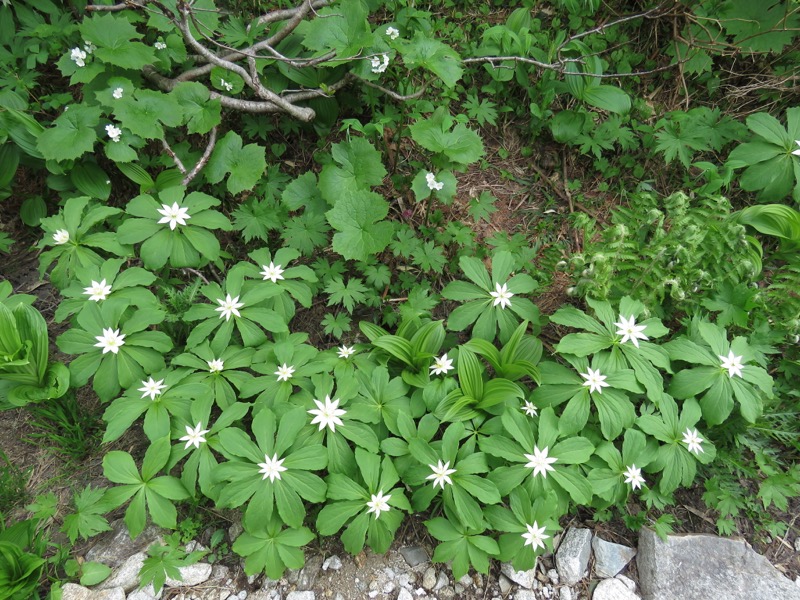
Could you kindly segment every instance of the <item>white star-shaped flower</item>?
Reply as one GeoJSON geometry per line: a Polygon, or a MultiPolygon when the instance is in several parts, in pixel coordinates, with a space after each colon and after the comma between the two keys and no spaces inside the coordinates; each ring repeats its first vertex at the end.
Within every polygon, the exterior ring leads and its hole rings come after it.
{"type": "Polygon", "coordinates": [[[795,143],[797,144],[798,148],[791,152],[794,155],[800,156],[800,140],[796,140],[795,143]]]}
{"type": "Polygon", "coordinates": [[[355,354],[355,347],[348,347],[345,345],[342,346],[337,348],[338,351],[337,354],[339,358],[346,359],[350,357],[351,355],[355,354]]]}
{"type": "Polygon", "coordinates": [[[501,285],[497,282],[495,291],[490,292],[490,294],[494,299],[493,306],[500,306],[501,310],[512,306],[510,299],[515,295],[509,291],[506,284],[501,285]]]}
{"type": "Polygon", "coordinates": [[[284,363],[282,366],[278,367],[278,370],[273,374],[277,375],[277,381],[288,381],[293,375],[295,368],[284,363]]]}
{"type": "Polygon", "coordinates": [[[538,413],[538,409],[533,403],[529,401],[525,401],[522,409],[525,414],[531,417],[535,417],[538,413]]]}
{"type": "Polygon", "coordinates": [[[390,39],[394,40],[398,38],[400,34],[399,30],[396,28],[391,26],[386,29],[385,33],[390,39]]]}
{"type": "Polygon", "coordinates": [[[343,422],[339,417],[345,415],[346,411],[338,408],[340,398],[332,401],[329,396],[326,396],[324,403],[315,399],[314,402],[318,408],[306,411],[315,417],[311,422],[312,425],[318,423],[320,431],[327,427],[334,433],[336,425],[343,426],[343,422]]]}
{"type": "Polygon", "coordinates": [[[215,359],[206,362],[211,373],[220,372],[224,369],[224,361],[221,359],[215,359]]]}
{"type": "Polygon", "coordinates": [[[742,361],[743,356],[735,356],[732,350],[729,353],[727,357],[717,355],[721,361],[721,367],[728,371],[729,378],[736,376],[742,377],[742,370],[743,366],[742,361]]]}
{"type": "Polygon", "coordinates": [[[84,295],[89,295],[89,300],[97,302],[106,299],[111,290],[111,286],[106,284],[106,280],[104,279],[99,282],[92,280],[91,285],[88,287],[84,288],[84,295]]]}
{"type": "Polygon", "coordinates": [[[377,520],[381,512],[387,512],[391,509],[387,502],[391,498],[391,494],[384,496],[381,489],[377,495],[371,495],[371,500],[366,503],[369,508],[367,513],[374,513],[377,520]]]}
{"type": "Polygon", "coordinates": [[[632,464],[633,465],[627,466],[623,474],[625,478],[624,483],[630,484],[633,490],[641,488],[645,481],[641,474],[641,469],[632,464]]]}
{"type": "Polygon", "coordinates": [[[170,206],[162,203],[162,208],[157,210],[163,217],[157,222],[160,224],[164,224],[168,223],[171,230],[175,230],[178,225],[186,226],[186,220],[191,218],[186,207],[181,207],[176,201],[170,206]]]}
{"type": "Polygon", "coordinates": [[[119,142],[122,132],[121,128],[119,128],[112,124],[108,124],[104,127],[110,139],[114,142],[119,142]]]}
{"type": "Polygon", "coordinates": [[[79,67],[85,67],[85,60],[87,56],[86,52],[77,47],[72,49],[71,48],[70,59],[79,67]]]}
{"type": "Polygon", "coordinates": [[[581,373],[581,375],[585,380],[582,385],[590,388],[589,392],[596,392],[602,394],[602,387],[609,387],[609,384],[605,381],[607,377],[601,374],[599,370],[593,370],[592,368],[588,368],[588,373],[581,373]]]}
{"type": "Polygon", "coordinates": [[[541,452],[536,445],[534,448],[534,454],[524,454],[524,456],[529,462],[525,464],[525,467],[533,469],[533,475],[534,477],[541,474],[546,480],[547,472],[556,470],[551,465],[557,461],[557,458],[548,456],[549,447],[545,447],[541,452]]]}
{"type": "Polygon", "coordinates": [[[445,183],[437,181],[434,173],[428,172],[426,175],[426,183],[428,187],[431,191],[439,191],[443,189],[445,183]]]}
{"type": "Polygon", "coordinates": [[[262,480],[269,478],[272,483],[276,479],[281,480],[281,473],[287,470],[288,468],[281,466],[285,459],[278,460],[278,456],[276,452],[271,459],[265,453],[265,462],[257,465],[262,468],[258,472],[263,474],[262,480]]]}
{"type": "Polygon", "coordinates": [[[538,547],[545,548],[544,540],[549,538],[550,536],[545,534],[546,526],[538,527],[537,521],[534,521],[532,525],[525,524],[528,532],[521,534],[525,541],[523,546],[531,545],[534,552],[538,547]]]}
{"type": "Polygon", "coordinates": [[[383,54],[376,56],[371,59],[371,69],[372,73],[379,74],[385,72],[389,65],[390,60],[388,54],[383,54]]]}
{"type": "Polygon", "coordinates": [[[613,324],[619,328],[616,333],[623,336],[620,344],[630,340],[636,348],[639,348],[639,340],[648,340],[649,338],[642,333],[647,327],[643,325],[636,325],[634,315],[627,319],[621,315],[619,317],[620,321],[613,324]]]}
{"type": "Polygon", "coordinates": [[[193,444],[198,450],[201,443],[205,443],[206,441],[204,434],[209,433],[210,430],[201,429],[202,423],[198,422],[195,428],[193,428],[187,425],[185,427],[187,434],[178,440],[187,442],[184,449],[188,449],[193,444]]]}
{"type": "Polygon", "coordinates": [[[427,480],[433,480],[433,487],[440,486],[443,490],[445,483],[453,485],[450,475],[456,473],[456,469],[449,469],[449,460],[443,464],[441,460],[439,460],[437,465],[427,465],[432,469],[432,474],[426,477],[427,480]]]}
{"type": "Polygon", "coordinates": [[[448,358],[447,352],[440,357],[434,359],[434,363],[429,367],[432,375],[448,374],[448,370],[449,371],[454,369],[453,364],[453,360],[448,358]]]}
{"type": "Polygon", "coordinates": [[[232,298],[230,294],[227,294],[225,299],[218,299],[216,300],[221,305],[214,310],[220,312],[220,320],[224,317],[227,322],[232,315],[238,317],[242,317],[238,309],[243,307],[245,303],[239,302],[239,296],[232,298]]]}
{"type": "Polygon", "coordinates": [[[156,381],[151,377],[146,381],[142,380],[141,382],[143,387],[139,388],[136,390],[142,392],[142,400],[149,395],[151,400],[155,400],[156,396],[160,395],[167,386],[163,383],[164,379],[156,381]]]}
{"type": "Polygon", "coordinates": [[[112,93],[112,97],[115,99],[121,99],[123,96],[124,91],[122,87],[118,87],[114,89],[112,93]]]}
{"type": "Polygon", "coordinates": [[[692,430],[689,427],[683,434],[683,443],[687,444],[687,449],[693,453],[698,454],[704,451],[701,445],[704,440],[700,438],[697,429],[692,430]]]}
{"type": "Polygon", "coordinates": [[[284,280],[282,274],[284,271],[280,265],[276,265],[272,262],[268,265],[270,266],[262,265],[263,270],[259,273],[263,276],[263,280],[270,280],[275,283],[279,280],[284,280]]]}
{"type": "Polygon", "coordinates": [[[93,346],[102,348],[104,354],[110,352],[117,354],[120,347],[124,345],[125,334],[120,334],[119,329],[103,328],[103,336],[94,336],[98,343],[93,346]]]}
{"type": "Polygon", "coordinates": [[[68,242],[70,238],[68,230],[63,229],[59,229],[52,236],[53,240],[56,245],[62,245],[68,242]]]}

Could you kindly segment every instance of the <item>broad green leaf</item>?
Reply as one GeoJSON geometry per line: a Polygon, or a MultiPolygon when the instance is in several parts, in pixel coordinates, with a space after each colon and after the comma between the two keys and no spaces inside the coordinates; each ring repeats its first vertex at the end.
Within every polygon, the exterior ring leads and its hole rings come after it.
{"type": "Polygon", "coordinates": [[[355,191],[346,190],[338,199],[334,208],[327,212],[326,216],[331,226],[338,231],[333,237],[333,249],[346,259],[365,260],[369,257],[383,251],[391,240],[394,228],[392,223],[383,220],[388,213],[388,203],[378,194],[364,190],[355,191]]]}
{"type": "Polygon", "coordinates": [[[73,105],[70,110],[63,113],[53,122],[53,127],[45,130],[39,136],[37,146],[45,159],[60,161],[74,159],[92,150],[97,137],[95,129],[98,125],[101,113],[100,108],[81,105],[73,105]]]}
{"type": "Polygon", "coordinates": [[[211,183],[219,183],[227,173],[227,189],[232,194],[238,194],[243,191],[252,189],[260,179],[266,168],[265,148],[255,144],[242,145],[242,139],[236,132],[230,131],[218,142],[204,171],[206,179],[211,183]]]}

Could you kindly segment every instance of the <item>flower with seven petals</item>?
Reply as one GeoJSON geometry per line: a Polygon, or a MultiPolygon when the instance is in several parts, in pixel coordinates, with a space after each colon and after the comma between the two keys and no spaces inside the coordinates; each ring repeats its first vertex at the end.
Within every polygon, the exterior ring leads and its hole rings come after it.
{"type": "Polygon", "coordinates": [[[366,503],[368,507],[368,513],[374,513],[377,520],[381,512],[388,512],[390,508],[387,501],[391,498],[391,494],[384,496],[382,490],[379,490],[378,495],[371,495],[371,500],[366,503]]]}
{"type": "Polygon", "coordinates": [[[443,189],[444,183],[436,180],[435,174],[429,171],[426,175],[426,183],[428,188],[432,191],[439,191],[443,189]]]}
{"type": "Polygon", "coordinates": [[[727,357],[717,355],[721,361],[721,368],[726,369],[728,372],[729,378],[736,376],[742,377],[742,370],[743,366],[742,361],[743,356],[735,356],[732,350],[729,353],[727,357]]]}
{"type": "Polygon", "coordinates": [[[509,291],[506,284],[501,285],[497,282],[495,291],[490,292],[490,294],[494,299],[493,306],[500,306],[501,310],[512,306],[510,298],[515,295],[509,291]]]}
{"type": "Polygon", "coordinates": [[[178,440],[187,442],[184,449],[187,449],[193,445],[198,449],[200,448],[200,444],[207,442],[203,434],[209,433],[210,430],[201,429],[202,423],[199,421],[194,429],[187,424],[185,427],[187,434],[178,440]]]}
{"type": "Polygon", "coordinates": [[[332,401],[329,396],[326,396],[324,403],[315,399],[314,402],[318,408],[306,411],[315,417],[311,422],[312,425],[318,423],[320,431],[327,427],[334,433],[336,425],[343,426],[343,423],[340,417],[346,414],[345,410],[338,408],[340,398],[332,401]]]}
{"type": "Polygon", "coordinates": [[[688,451],[693,453],[698,454],[704,451],[701,445],[704,440],[700,438],[697,429],[692,430],[689,427],[683,434],[683,443],[687,444],[688,451]]]}
{"type": "Polygon", "coordinates": [[[103,354],[110,352],[117,354],[120,347],[124,345],[125,334],[120,334],[119,329],[103,328],[103,336],[95,336],[95,339],[99,341],[93,346],[101,348],[103,354]]]}
{"type": "Polygon", "coordinates": [[[158,222],[158,224],[164,224],[168,223],[171,230],[175,230],[178,225],[186,226],[186,220],[191,218],[186,207],[182,207],[176,202],[171,206],[162,203],[162,208],[157,211],[163,216],[158,222]]]}
{"type": "Polygon", "coordinates": [[[211,373],[221,372],[224,367],[224,361],[221,359],[214,359],[207,362],[209,369],[211,373]]]}
{"type": "Polygon", "coordinates": [[[263,276],[263,280],[270,280],[275,283],[279,280],[284,280],[282,274],[284,271],[280,265],[276,265],[272,262],[270,262],[269,266],[263,265],[262,264],[263,270],[259,273],[263,276]]]}
{"type": "Polygon", "coordinates": [[[277,375],[277,381],[288,381],[293,375],[295,368],[284,363],[282,366],[278,367],[278,370],[273,374],[277,375]]]}
{"type": "Polygon", "coordinates": [[[619,328],[616,333],[623,336],[620,344],[630,340],[636,348],[639,348],[639,340],[648,340],[648,337],[642,333],[646,329],[646,325],[636,325],[634,315],[627,319],[621,315],[619,317],[620,321],[613,324],[619,328]]]}
{"type": "Polygon", "coordinates": [[[525,414],[532,417],[536,416],[538,411],[537,407],[530,401],[525,401],[522,409],[525,414]]]}
{"type": "Polygon", "coordinates": [[[601,374],[599,370],[593,370],[592,368],[588,368],[588,373],[581,373],[581,375],[585,380],[582,385],[590,388],[590,393],[595,391],[600,394],[602,393],[602,387],[609,387],[609,384],[605,381],[607,377],[601,374]]]}
{"type": "Polygon", "coordinates": [[[348,347],[344,345],[336,349],[338,350],[337,354],[339,358],[346,359],[355,353],[355,347],[348,347]]]}
{"type": "Polygon", "coordinates": [[[143,399],[149,395],[151,400],[155,400],[156,396],[160,395],[167,386],[163,383],[164,379],[156,381],[151,377],[146,381],[142,380],[141,382],[143,387],[137,389],[137,391],[143,392],[141,398],[143,399]]]}
{"type": "Polygon", "coordinates": [[[432,474],[426,477],[427,480],[433,480],[433,485],[434,489],[438,484],[443,490],[445,483],[453,485],[450,475],[456,473],[456,469],[449,469],[449,460],[443,464],[441,460],[439,460],[437,465],[427,465],[432,469],[432,474]]]}
{"type": "Polygon", "coordinates": [[[534,477],[541,473],[546,480],[547,472],[556,470],[551,465],[557,461],[557,458],[548,456],[548,447],[546,447],[540,451],[536,445],[534,448],[534,454],[524,454],[525,457],[529,462],[524,466],[533,469],[533,475],[534,477]]]}
{"type": "Polygon", "coordinates": [[[227,322],[232,315],[238,317],[242,317],[238,309],[243,307],[245,303],[239,302],[239,296],[232,298],[230,294],[227,294],[225,299],[218,299],[216,300],[221,305],[214,310],[220,312],[220,320],[224,317],[227,322]]]}
{"type": "Polygon", "coordinates": [[[67,230],[63,229],[59,229],[54,233],[52,237],[56,245],[62,245],[68,242],[70,238],[67,230]]]}
{"type": "Polygon", "coordinates": [[[257,463],[260,468],[259,473],[263,474],[262,480],[269,478],[272,483],[276,479],[281,480],[281,473],[287,470],[288,468],[281,466],[285,459],[279,459],[276,452],[271,459],[265,454],[265,463],[257,463]]]}
{"type": "Polygon", "coordinates": [[[440,357],[435,359],[433,364],[430,367],[431,374],[435,375],[446,374],[450,370],[454,369],[453,364],[453,360],[448,358],[447,352],[440,357]]]}
{"type": "Polygon", "coordinates": [[[534,521],[532,525],[526,525],[527,531],[526,533],[521,534],[525,541],[523,546],[531,545],[534,552],[538,547],[545,548],[544,540],[549,538],[550,536],[545,534],[546,526],[538,527],[537,521],[534,521]]]}
{"type": "Polygon", "coordinates": [[[623,474],[625,478],[624,482],[631,485],[632,489],[635,490],[642,487],[645,481],[641,474],[641,469],[632,464],[633,465],[628,466],[623,474]]]}
{"type": "Polygon", "coordinates": [[[91,285],[88,287],[84,288],[84,295],[89,295],[89,300],[97,302],[106,299],[111,290],[111,286],[106,284],[106,280],[104,279],[99,282],[92,280],[91,285]]]}

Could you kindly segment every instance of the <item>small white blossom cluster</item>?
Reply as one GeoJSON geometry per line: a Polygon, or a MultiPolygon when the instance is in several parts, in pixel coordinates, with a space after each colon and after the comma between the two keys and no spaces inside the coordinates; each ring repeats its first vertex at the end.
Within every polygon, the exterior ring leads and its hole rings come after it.
{"type": "Polygon", "coordinates": [[[436,180],[435,174],[429,171],[426,175],[426,181],[428,188],[432,191],[439,191],[443,189],[444,183],[436,180]]]}
{"type": "Polygon", "coordinates": [[[119,142],[122,132],[121,128],[116,127],[114,124],[109,124],[104,127],[110,139],[114,142],[119,142]]]}
{"type": "Polygon", "coordinates": [[[87,56],[92,54],[95,49],[96,51],[96,46],[90,42],[84,40],[83,48],[77,47],[70,50],[70,59],[79,67],[84,67],[87,56]]]}
{"type": "Polygon", "coordinates": [[[376,56],[371,59],[371,67],[372,73],[379,74],[385,72],[389,65],[390,60],[388,54],[383,54],[376,56]]]}
{"type": "Polygon", "coordinates": [[[400,34],[399,30],[396,28],[391,26],[386,29],[386,30],[385,34],[392,40],[394,40],[398,38],[400,34]]]}
{"type": "Polygon", "coordinates": [[[112,97],[115,99],[121,99],[124,91],[122,87],[118,87],[114,89],[112,93],[112,97]]]}
{"type": "Polygon", "coordinates": [[[154,44],[154,48],[158,50],[163,50],[167,48],[167,45],[162,41],[156,41],[154,44]]]}
{"type": "Polygon", "coordinates": [[[226,90],[226,91],[231,92],[233,89],[233,84],[221,78],[220,79],[220,86],[226,90]]]}

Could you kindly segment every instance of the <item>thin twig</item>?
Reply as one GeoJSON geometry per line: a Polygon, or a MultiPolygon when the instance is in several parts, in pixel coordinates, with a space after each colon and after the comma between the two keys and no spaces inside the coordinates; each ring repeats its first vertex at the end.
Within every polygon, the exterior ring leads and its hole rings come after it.
{"type": "Polygon", "coordinates": [[[175,163],[180,172],[185,175],[187,171],[181,160],[171,148],[168,143],[166,139],[162,139],[162,145],[165,151],[168,153],[175,163]]]}
{"type": "Polygon", "coordinates": [[[379,90],[395,100],[404,101],[416,99],[422,96],[426,90],[427,85],[425,84],[417,91],[412,94],[402,95],[389,89],[357,76],[353,77],[358,80],[368,87],[379,90]]]}
{"type": "Polygon", "coordinates": [[[210,132],[208,142],[205,150],[201,158],[188,174],[187,172],[182,182],[182,185],[186,186],[195,178],[208,162],[215,146],[217,135],[217,128],[215,125],[210,132]]]}

